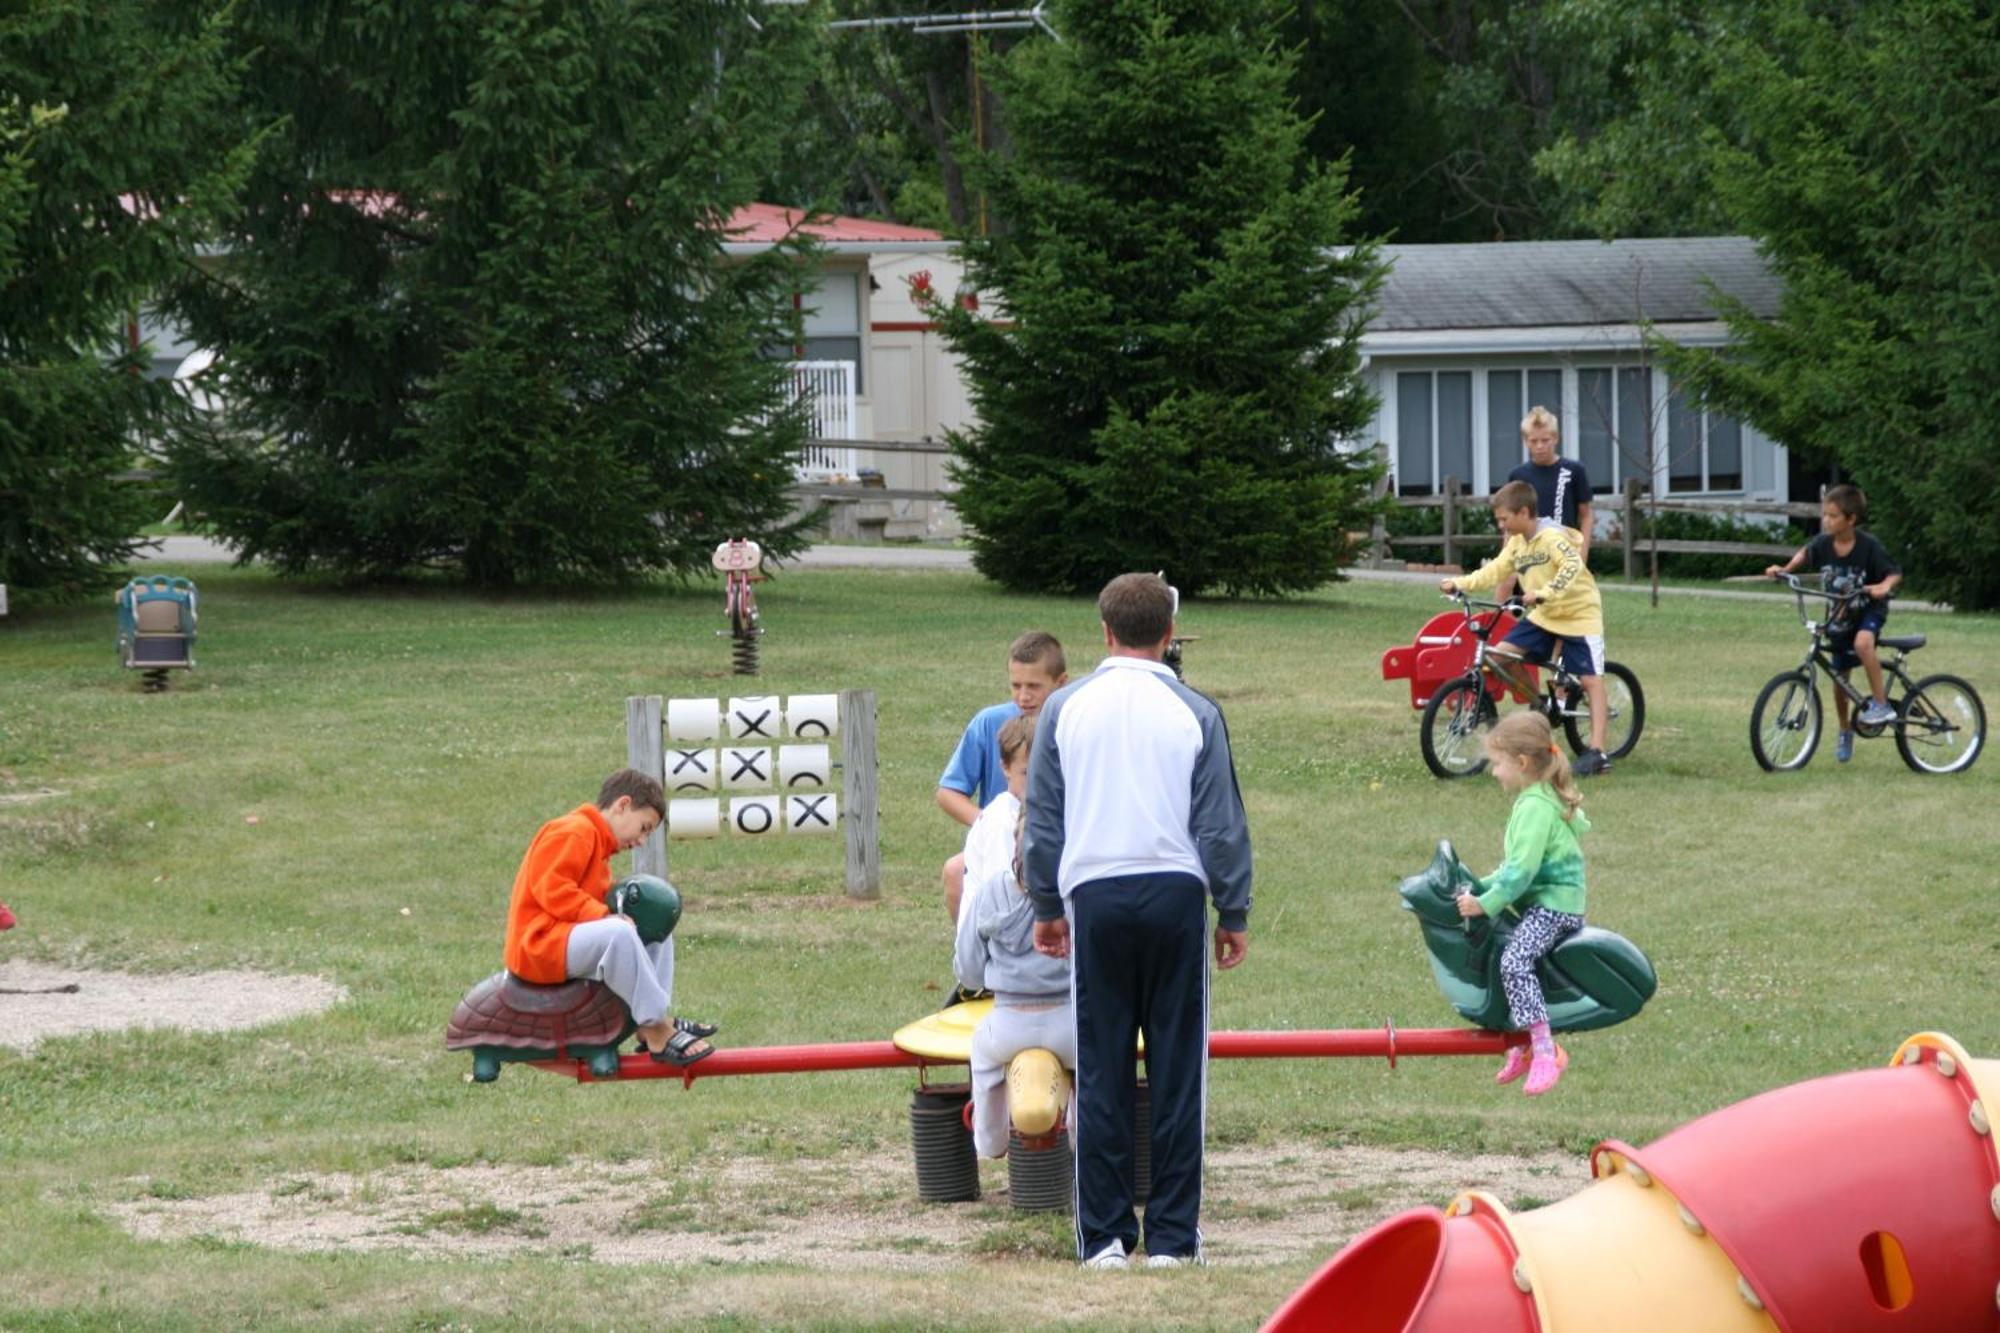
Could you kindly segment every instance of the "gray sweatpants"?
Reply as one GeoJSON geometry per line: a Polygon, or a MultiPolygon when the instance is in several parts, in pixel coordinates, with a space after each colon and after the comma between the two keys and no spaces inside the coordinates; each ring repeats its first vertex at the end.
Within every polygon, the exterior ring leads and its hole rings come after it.
{"type": "MultiPolygon", "coordinates": [[[[1065,1069],[1074,1071],[1076,1059],[1075,1024],[1072,1009],[1065,997],[1053,1003],[1024,1007],[997,1004],[975,1032],[970,1060],[973,1106],[973,1134],[978,1155],[995,1159],[1007,1154],[1011,1125],[1006,1074],[1014,1056],[1035,1046],[1052,1050],[1065,1069]]],[[[1066,1122],[1074,1124],[1074,1090],[1066,1122]]]]}
{"type": "Polygon", "coordinates": [[[636,1026],[658,1023],[670,1011],[674,969],[674,942],[671,936],[659,944],[643,944],[634,923],[625,916],[613,915],[573,926],[567,943],[566,966],[568,977],[601,980],[626,1003],[636,1026]]]}

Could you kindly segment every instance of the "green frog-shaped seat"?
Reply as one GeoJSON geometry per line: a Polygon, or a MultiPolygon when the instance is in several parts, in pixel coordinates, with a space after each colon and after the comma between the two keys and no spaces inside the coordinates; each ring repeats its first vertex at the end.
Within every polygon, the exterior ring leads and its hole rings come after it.
{"type": "MultiPolygon", "coordinates": [[[[1460,892],[1482,892],[1482,884],[1461,863],[1450,841],[1441,839],[1434,859],[1425,870],[1404,880],[1400,889],[1404,908],[1417,916],[1437,982],[1460,1015],[1482,1028],[1504,1032],[1512,1027],[1499,970],[1500,958],[1520,918],[1511,907],[1495,918],[1460,918],[1455,901],[1460,892]]],[[[1588,925],[1566,938],[1539,962],[1538,968],[1553,1031],[1580,1031],[1610,1026],[1635,1016],[1658,987],[1651,961],[1633,944],[1614,932],[1588,925]]]]}

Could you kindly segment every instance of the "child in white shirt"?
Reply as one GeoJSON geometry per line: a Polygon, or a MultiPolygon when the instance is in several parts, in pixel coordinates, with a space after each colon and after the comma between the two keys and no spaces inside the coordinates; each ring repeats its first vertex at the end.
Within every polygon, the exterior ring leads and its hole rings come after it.
{"type": "Polygon", "coordinates": [[[1004,1157],[1009,1143],[1008,1066],[1019,1052],[1038,1047],[1052,1050],[1066,1070],[1074,1070],[1076,1056],[1068,962],[1038,953],[1033,946],[1033,908],[1020,885],[1016,851],[1035,719],[1023,716],[1003,725],[997,738],[1008,788],[983,810],[967,839],[965,891],[958,916],[954,968],[962,988],[993,991],[996,1006],[975,1033],[971,1059],[974,1142],[982,1157],[1004,1157]]]}

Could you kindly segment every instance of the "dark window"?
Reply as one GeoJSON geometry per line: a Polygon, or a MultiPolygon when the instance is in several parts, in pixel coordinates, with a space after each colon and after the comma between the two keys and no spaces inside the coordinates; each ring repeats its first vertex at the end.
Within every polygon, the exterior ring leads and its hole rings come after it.
{"type": "MultiPolygon", "coordinates": [[[[1562,371],[1554,369],[1488,371],[1488,453],[1489,489],[1497,489],[1514,469],[1528,459],[1521,435],[1521,422],[1533,407],[1543,407],[1556,418],[1559,441],[1567,441],[1568,428],[1563,416],[1562,371]]],[[[1571,451],[1567,443],[1559,443],[1559,452],[1567,456],[1571,451]]]]}
{"type": "Polygon", "coordinates": [[[860,274],[852,271],[821,272],[813,286],[798,295],[803,336],[797,359],[847,361],[854,364],[855,392],[866,393],[861,318],[860,274]]]}
{"type": "Polygon", "coordinates": [[[1505,482],[1510,472],[1525,459],[1518,423],[1526,412],[1522,402],[1521,371],[1488,372],[1488,456],[1489,490],[1495,490],[1505,482]]]}
{"type": "Polygon", "coordinates": [[[1594,493],[1608,493],[1617,489],[1613,455],[1614,424],[1617,420],[1613,392],[1612,371],[1604,368],[1586,368],[1578,371],[1579,397],[1578,456],[1589,475],[1594,493]]]}
{"type": "Polygon", "coordinates": [[[1702,413],[1688,403],[1684,392],[1676,387],[1669,397],[1668,414],[1669,490],[1675,492],[1704,490],[1703,466],[1702,413]]]}
{"type": "Polygon", "coordinates": [[[1741,490],[1744,486],[1742,461],[1741,425],[1733,418],[1712,412],[1707,415],[1708,488],[1717,491],[1741,490]]]}
{"type": "Polygon", "coordinates": [[[862,339],[858,336],[808,336],[803,340],[800,360],[817,361],[851,361],[856,367],[856,393],[862,392],[860,377],[862,339]]]}
{"type": "Polygon", "coordinates": [[[1434,493],[1432,462],[1432,376],[1428,373],[1400,372],[1397,377],[1397,401],[1398,405],[1396,478],[1398,495],[1425,495],[1434,493]]]}
{"type": "Polygon", "coordinates": [[[1440,372],[1437,376],[1437,413],[1438,469],[1440,476],[1454,478],[1461,493],[1469,492],[1473,482],[1472,412],[1471,407],[1472,373],[1462,372],[1440,372]]]}
{"type": "Polygon", "coordinates": [[[1560,370],[1532,370],[1527,373],[1528,392],[1527,407],[1542,406],[1556,416],[1560,430],[1566,438],[1568,423],[1563,420],[1562,385],[1562,374],[1560,370]]]}
{"type": "Polygon", "coordinates": [[[1637,477],[1649,487],[1653,476],[1654,451],[1660,444],[1648,436],[1654,425],[1650,389],[1650,370],[1643,367],[1625,367],[1617,372],[1617,402],[1619,476],[1614,481],[1614,486],[1630,475],[1637,477]]]}

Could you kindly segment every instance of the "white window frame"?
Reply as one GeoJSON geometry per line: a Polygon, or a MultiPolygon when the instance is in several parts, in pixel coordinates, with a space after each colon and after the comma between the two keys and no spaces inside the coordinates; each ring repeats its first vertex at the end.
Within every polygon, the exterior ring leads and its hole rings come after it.
{"type": "Polygon", "coordinates": [[[792,293],[794,309],[803,323],[806,312],[820,308],[809,303],[828,280],[838,277],[852,279],[855,285],[855,326],[800,331],[800,341],[792,346],[793,360],[801,362],[817,362],[829,359],[809,355],[807,343],[815,339],[854,339],[856,352],[853,362],[854,392],[865,399],[867,386],[872,382],[871,369],[867,364],[869,345],[868,273],[865,267],[859,268],[843,265],[829,265],[807,272],[801,272],[792,293]]]}
{"type": "Polygon", "coordinates": [[[1388,391],[1382,394],[1384,424],[1392,428],[1384,434],[1393,434],[1394,440],[1389,459],[1391,494],[1403,495],[1401,474],[1402,434],[1400,416],[1400,375],[1421,374],[1428,377],[1430,418],[1429,460],[1431,475],[1428,490],[1411,494],[1441,494],[1443,479],[1439,447],[1438,418],[1438,374],[1443,373],[1466,373],[1469,378],[1469,449],[1472,475],[1459,478],[1468,494],[1479,494],[1480,474],[1483,469],[1480,444],[1483,436],[1485,406],[1478,365],[1415,363],[1385,367],[1389,380],[1388,391]]]}
{"type": "Polygon", "coordinates": [[[1639,372],[1647,376],[1648,400],[1644,411],[1658,433],[1670,430],[1664,407],[1671,384],[1660,368],[1629,357],[1612,356],[1566,367],[1574,387],[1576,433],[1575,456],[1592,474],[1593,504],[1598,495],[1615,496],[1620,493],[1627,478],[1636,476],[1646,481],[1649,489],[1658,490],[1665,483],[1665,464],[1671,450],[1662,446],[1649,466],[1645,456],[1636,450],[1644,447],[1643,439],[1629,453],[1621,434],[1624,372],[1639,372]],[[1612,473],[1608,479],[1600,478],[1582,454],[1585,415],[1584,374],[1597,371],[1609,373],[1611,392],[1609,435],[1612,473]]]}
{"type": "Polygon", "coordinates": [[[1517,353],[1398,356],[1379,355],[1371,361],[1372,381],[1378,403],[1373,438],[1386,446],[1390,495],[1402,495],[1399,374],[1430,374],[1431,435],[1429,461],[1432,476],[1427,490],[1410,494],[1439,494],[1441,483],[1436,425],[1438,372],[1466,372],[1472,375],[1473,495],[1487,495],[1505,481],[1505,472],[1494,476],[1488,443],[1492,408],[1488,376],[1494,372],[1517,374],[1526,393],[1526,372],[1553,371],[1561,377],[1561,457],[1582,462],[1585,415],[1584,372],[1595,370],[1612,372],[1612,475],[1606,479],[1592,469],[1593,504],[1602,505],[1620,493],[1626,477],[1649,478],[1636,445],[1628,455],[1616,428],[1621,371],[1650,370],[1653,413],[1663,440],[1648,484],[1659,494],[1737,496],[1783,501],[1787,495],[1787,451],[1744,420],[1735,417],[1739,432],[1738,484],[1718,489],[1711,483],[1710,419],[1720,413],[1702,412],[1702,491],[1672,491],[1671,423],[1668,404],[1677,383],[1658,363],[1647,365],[1637,349],[1607,348],[1547,356],[1517,353]]]}
{"type": "Polygon", "coordinates": [[[1750,460],[1750,430],[1741,420],[1691,403],[1698,438],[1695,448],[1698,465],[1694,486],[1676,486],[1674,471],[1676,452],[1672,438],[1672,405],[1680,389],[1673,385],[1666,397],[1668,442],[1665,461],[1664,495],[1747,495],[1750,460]],[[1735,485],[1719,487],[1713,484],[1710,465],[1711,425],[1715,417],[1722,417],[1733,422],[1737,430],[1737,470],[1735,485]]]}
{"type": "MultiPolygon", "coordinates": [[[[1513,467],[1498,476],[1492,475],[1490,440],[1492,433],[1490,379],[1493,374],[1511,374],[1519,379],[1522,396],[1521,417],[1535,405],[1551,406],[1558,418],[1558,457],[1575,458],[1573,434],[1575,388],[1573,378],[1563,364],[1526,361],[1515,364],[1485,361],[1476,363],[1475,419],[1475,469],[1483,471],[1483,485],[1476,493],[1489,495],[1503,484],[1513,467]],[[1539,404],[1529,400],[1528,376],[1536,373],[1552,373],[1558,376],[1558,394],[1555,404],[1539,404]]],[[[1526,460],[1525,448],[1520,439],[1519,416],[1511,423],[1500,423],[1514,436],[1516,456],[1522,461],[1526,460]]]]}
{"type": "Polygon", "coordinates": [[[1553,372],[1560,376],[1560,402],[1550,406],[1558,412],[1563,428],[1559,446],[1561,457],[1577,458],[1574,423],[1578,420],[1578,383],[1571,365],[1518,355],[1476,359],[1410,358],[1379,362],[1377,437],[1389,445],[1390,494],[1403,495],[1400,469],[1402,436],[1398,376],[1407,373],[1431,375],[1430,401],[1432,428],[1430,447],[1431,480],[1428,490],[1411,494],[1441,494],[1442,480],[1437,437],[1437,374],[1459,372],[1471,375],[1471,476],[1463,479],[1473,496],[1486,496],[1506,480],[1506,474],[1492,475],[1488,446],[1491,407],[1487,381],[1488,373],[1553,372]]]}

